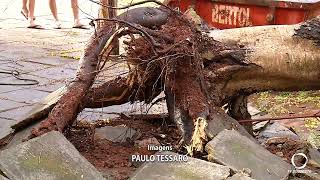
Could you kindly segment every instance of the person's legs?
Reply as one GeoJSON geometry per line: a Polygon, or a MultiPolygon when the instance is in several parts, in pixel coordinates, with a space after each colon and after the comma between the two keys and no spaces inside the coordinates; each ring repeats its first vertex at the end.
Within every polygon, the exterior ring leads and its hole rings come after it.
{"type": "Polygon", "coordinates": [[[23,15],[27,18],[28,14],[28,10],[27,6],[28,0],[22,0],[22,11],[23,15]]]}
{"type": "Polygon", "coordinates": [[[71,0],[71,6],[73,11],[74,19],[74,27],[84,26],[82,25],[84,24],[81,24],[79,16],[79,13],[78,0],[71,0]]]}
{"type": "Polygon", "coordinates": [[[28,15],[29,27],[31,27],[36,26],[34,17],[35,1],[36,0],[29,0],[29,4],[28,11],[29,9],[28,15]]]}
{"type": "Polygon", "coordinates": [[[61,22],[60,24],[57,12],[56,0],[49,0],[49,6],[53,16],[55,20],[55,28],[61,28],[61,22]]]}
{"type": "Polygon", "coordinates": [[[57,12],[56,0],[49,0],[49,5],[51,12],[53,16],[56,21],[59,21],[58,17],[57,12]]]}
{"type": "Polygon", "coordinates": [[[35,5],[35,0],[27,0],[29,1],[28,12],[28,19],[29,23],[28,28],[44,29],[43,28],[43,27],[37,24],[36,25],[34,13],[35,5]]]}

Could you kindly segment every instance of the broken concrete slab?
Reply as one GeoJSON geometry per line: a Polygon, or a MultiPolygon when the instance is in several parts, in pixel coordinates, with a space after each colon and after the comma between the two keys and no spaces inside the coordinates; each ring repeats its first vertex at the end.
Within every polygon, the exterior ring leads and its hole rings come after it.
{"type": "Polygon", "coordinates": [[[0,152],[0,168],[5,175],[10,179],[27,179],[31,180],[42,179],[84,179],[88,180],[95,179],[104,179],[100,173],[83,157],[79,153],[75,148],[60,132],[53,131],[46,134],[0,152]]]}
{"type": "Polygon", "coordinates": [[[1,147],[5,146],[10,140],[13,135],[14,130],[11,127],[11,125],[15,122],[8,120],[4,120],[0,118],[0,149],[1,151],[1,147]]]}
{"type": "Polygon", "coordinates": [[[25,117],[25,116],[29,111],[33,109],[34,105],[35,104],[28,104],[30,105],[26,105],[24,106],[18,107],[14,109],[6,111],[0,113],[0,117],[3,118],[12,120],[16,121],[17,124],[19,122],[19,118],[24,117],[25,117]]]}
{"type": "Polygon", "coordinates": [[[106,139],[113,142],[124,142],[128,139],[133,139],[138,136],[138,132],[135,130],[126,126],[122,125],[118,126],[107,126],[95,129],[95,135],[96,137],[106,139]]]}
{"type": "Polygon", "coordinates": [[[270,124],[270,122],[268,121],[262,121],[264,122],[260,122],[253,125],[253,131],[255,132],[259,132],[260,131],[270,124]]]}
{"type": "Polygon", "coordinates": [[[237,121],[226,114],[222,111],[217,109],[216,111],[221,113],[216,113],[212,114],[211,121],[208,122],[208,125],[205,131],[206,131],[206,133],[210,139],[214,138],[217,134],[226,129],[230,129],[229,130],[233,129],[237,130],[240,134],[245,136],[252,140],[252,141],[256,141],[256,139],[251,136],[243,126],[238,123],[237,121]]]}
{"type": "MultiPolygon", "coordinates": [[[[166,180],[174,180],[197,179],[210,179],[219,180],[226,179],[230,174],[230,170],[228,167],[213,163],[189,157],[187,161],[167,162],[163,162],[159,161],[155,162],[150,162],[145,164],[141,167],[131,176],[131,180],[149,179],[166,180]]],[[[168,155],[174,156],[178,156],[180,155],[175,153],[169,152],[163,152],[155,154],[157,155],[169,156],[168,155]]]]}
{"type": "Polygon", "coordinates": [[[10,100],[18,102],[29,103],[34,103],[38,102],[43,98],[47,96],[48,94],[47,92],[39,91],[32,89],[23,89],[21,90],[13,91],[11,92],[3,93],[0,95],[10,100]]]}
{"type": "Polygon", "coordinates": [[[265,143],[268,139],[276,137],[287,137],[295,140],[299,140],[299,136],[297,135],[287,128],[283,126],[279,123],[276,122],[272,124],[268,126],[267,125],[265,129],[261,131],[257,137],[259,143],[265,143]]]}
{"type": "Polygon", "coordinates": [[[208,143],[205,148],[208,153],[208,159],[211,161],[220,163],[229,167],[235,171],[240,171],[245,168],[251,169],[252,174],[252,178],[259,180],[275,180],[287,178],[290,172],[291,166],[280,158],[273,154],[268,151],[261,146],[253,142],[249,139],[238,132],[234,130],[224,130],[215,137],[215,138],[208,143]]]}
{"type": "Polygon", "coordinates": [[[251,176],[250,178],[248,174],[242,173],[237,173],[231,177],[227,178],[227,180],[255,180],[251,178],[251,176]]]}
{"type": "Polygon", "coordinates": [[[15,123],[15,121],[4,119],[0,118],[0,146],[3,145],[4,142],[2,141],[4,140],[11,134],[13,133],[13,128],[12,130],[11,125],[15,123]]]}
{"type": "Polygon", "coordinates": [[[0,148],[0,150],[8,149],[9,148],[17,145],[23,143],[23,140],[27,139],[27,138],[30,134],[31,130],[35,127],[36,127],[41,123],[40,122],[27,126],[23,129],[19,131],[13,133],[12,135],[6,143],[6,145],[0,148]]]}
{"type": "Polygon", "coordinates": [[[21,115],[19,118],[21,119],[16,120],[19,122],[11,127],[14,129],[18,129],[22,127],[26,126],[32,123],[36,120],[38,120],[46,117],[49,112],[51,111],[51,107],[54,106],[67,89],[66,86],[62,86],[64,87],[61,87],[57,90],[51,93],[36,104],[31,109],[24,113],[23,119],[21,115]]]}
{"type": "Polygon", "coordinates": [[[247,106],[248,111],[251,116],[255,116],[260,114],[262,112],[260,110],[255,107],[252,103],[248,103],[247,106]]]}

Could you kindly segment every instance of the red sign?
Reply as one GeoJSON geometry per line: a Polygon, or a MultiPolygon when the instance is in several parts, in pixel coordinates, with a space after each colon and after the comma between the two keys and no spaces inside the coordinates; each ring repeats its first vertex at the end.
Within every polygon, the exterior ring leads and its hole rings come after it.
{"type": "Polygon", "coordinates": [[[252,0],[173,0],[168,4],[175,7],[179,7],[181,11],[185,11],[190,7],[194,8],[198,15],[202,17],[206,22],[212,26],[222,29],[249,26],[269,25],[274,24],[278,25],[285,24],[295,24],[316,16],[320,14],[320,0],[304,1],[296,1],[284,0],[280,1],[252,0]]]}

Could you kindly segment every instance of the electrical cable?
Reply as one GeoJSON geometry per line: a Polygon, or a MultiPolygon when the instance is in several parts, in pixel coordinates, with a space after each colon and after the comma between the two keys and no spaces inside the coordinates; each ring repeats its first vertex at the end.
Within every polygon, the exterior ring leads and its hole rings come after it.
{"type": "Polygon", "coordinates": [[[20,72],[16,70],[13,70],[9,71],[0,71],[0,74],[9,74],[13,76],[15,78],[19,80],[24,81],[31,82],[29,83],[4,83],[0,82],[0,85],[6,85],[21,86],[31,85],[35,85],[39,84],[39,81],[33,79],[21,78],[20,76],[20,72]]]}

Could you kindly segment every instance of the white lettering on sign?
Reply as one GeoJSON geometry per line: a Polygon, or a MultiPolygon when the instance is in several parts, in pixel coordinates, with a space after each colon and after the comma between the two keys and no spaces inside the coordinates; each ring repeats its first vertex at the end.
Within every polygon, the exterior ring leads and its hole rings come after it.
{"type": "Polygon", "coordinates": [[[250,20],[250,9],[241,7],[233,6],[221,5],[215,4],[213,9],[212,10],[212,21],[216,23],[230,25],[239,26],[243,27],[244,26],[249,26],[251,25],[250,20]]]}

